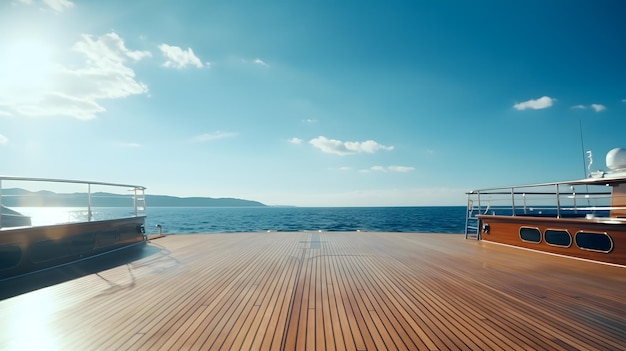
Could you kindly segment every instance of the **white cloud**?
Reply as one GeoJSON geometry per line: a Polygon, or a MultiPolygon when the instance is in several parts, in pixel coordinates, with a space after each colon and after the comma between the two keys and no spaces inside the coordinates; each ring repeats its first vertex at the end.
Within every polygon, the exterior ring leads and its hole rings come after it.
{"type": "Polygon", "coordinates": [[[72,85],[67,89],[78,96],[83,95],[88,99],[100,99],[123,98],[131,95],[147,93],[147,85],[136,81],[134,71],[126,65],[127,58],[137,61],[143,58],[150,56],[149,52],[141,51],[132,51],[126,48],[123,39],[117,34],[112,32],[104,35],[95,40],[90,35],[82,35],[83,39],[74,45],[73,50],[82,54],[87,58],[87,66],[81,69],[74,70],[70,69],[65,70],[66,78],[72,85]]]}
{"type": "Polygon", "coordinates": [[[551,107],[556,100],[547,96],[544,96],[540,98],[535,100],[530,100],[520,103],[516,103],[513,107],[518,110],[535,109],[543,109],[551,107]]]}
{"type": "Polygon", "coordinates": [[[98,104],[94,99],[71,96],[61,93],[51,92],[53,93],[46,93],[38,99],[38,103],[26,103],[13,106],[15,112],[19,115],[33,117],[69,116],[83,120],[87,120],[95,118],[96,114],[107,110],[98,104]]]}
{"type": "MultiPolygon", "coordinates": [[[[33,67],[19,67],[19,72],[12,75],[9,81],[5,81],[5,87],[0,81],[0,108],[11,115],[36,117],[41,116],[68,116],[80,119],[92,119],[105,110],[99,101],[103,99],[116,99],[149,92],[147,86],[136,80],[134,70],[127,65],[127,61],[138,61],[151,55],[148,51],[133,51],[128,49],[120,36],[112,32],[96,38],[89,35],[82,35],[81,40],[73,45],[72,50],[85,58],[83,67],[68,67],[57,63],[25,60],[33,67]],[[44,65],[49,68],[40,75],[46,78],[39,84],[26,84],[22,76],[27,75],[29,68],[35,69],[44,65]]],[[[25,53],[17,53],[18,57],[25,57],[25,53]]]]}
{"type": "Polygon", "coordinates": [[[290,143],[295,144],[300,144],[304,141],[302,139],[295,137],[289,140],[290,143]]]}
{"type": "MultiPolygon", "coordinates": [[[[41,3],[53,10],[57,12],[61,12],[65,10],[66,9],[73,8],[75,4],[71,1],[67,0],[42,0],[41,3]]],[[[32,0],[18,0],[18,3],[21,3],[27,5],[33,5],[35,2],[32,0]]]]}
{"type": "Polygon", "coordinates": [[[380,166],[374,166],[369,169],[363,170],[360,171],[363,172],[384,172],[403,173],[407,173],[412,171],[416,169],[414,167],[402,166],[386,166],[388,167],[380,166]]]}
{"type": "Polygon", "coordinates": [[[248,65],[252,64],[265,67],[269,67],[270,65],[261,59],[259,58],[251,59],[241,58],[239,59],[242,64],[248,65]]]}
{"type": "Polygon", "coordinates": [[[323,152],[338,155],[344,155],[360,153],[374,153],[380,150],[385,150],[389,151],[393,150],[394,146],[384,146],[372,140],[368,140],[363,142],[344,142],[337,140],[329,139],[323,136],[320,136],[309,141],[309,143],[323,152]]]}
{"type": "Polygon", "coordinates": [[[606,110],[606,107],[604,105],[598,104],[591,104],[591,108],[594,109],[595,112],[600,112],[606,110]]]}
{"type": "Polygon", "coordinates": [[[152,53],[149,51],[130,51],[126,52],[126,55],[136,61],[139,61],[145,58],[147,58],[152,57],[152,53]]]}
{"type": "Polygon", "coordinates": [[[262,60],[258,58],[257,58],[252,61],[256,64],[263,66],[270,66],[267,63],[262,60]]]}
{"type": "Polygon", "coordinates": [[[115,142],[114,145],[118,147],[125,148],[138,148],[142,147],[142,145],[137,143],[129,142],[115,142]]]}
{"type": "Polygon", "coordinates": [[[582,105],[577,105],[570,107],[573,109],[585,109],[589,108],[594,110],[596,112],[600,112],[606,110],[606,108],[604,105],[598,104],[592,104],[588,106],[582,105]]]}
{"type": "Polygon", "coordinates": [[[91,35],[82,34],[82,41],[77,42],[72,49],[83,54],[84,54],[91,63],[101,67],[118,67],[126,61],[126,57],[132,58],[135,62],[152,55],[149,51],[132,51],[127,48],[122,38],[116,33],[112,32],[99,37],[97,40],[93,40],[91,35]]]}
{"type": "Polygon", "coordinates": [[[193,140],[195,142],[205,142],[234,137],[238,135],[238,133],[231,132],[227,132],[215,131],[217,132],[209,133],[205,133],[194,137],[193,140]]]}
{"type": "Polygon", "coordinates": [[[8,138],[7,138],[1,134],[0,135],[0,144],[4,144],[8,143],[8,138]]]}
{"type": "Polygon", "coordinates": [[[316,119],[305,119],[304,122],[308,124],[314,124],[318,122],[318,120],[316,119]]]}
{"type": "Polygon", "coordinates": [[[403,173],[411,172],[416,169],[414,167],[404,166],[390,166],[389,165],[388,170],[392,172],[403,173]]]}
{"type": "Polygon", "coordinates": [[[626,99],[621,99],[623,100],[621,101],[626,103],[626,99]]]}
{"type": "Polygon", "coordinates": [[[57,12],[61,12],[66,9],[68,9],[74,7],[74,3],[68,0],[43,0],[44,4],[45,4],[52,9],[57,12]]]}
{"type": "Polygon", "coordinates": [[[386,168],[381,166],[373,166],[369,169],[372,171],[377,172],[386,172],[386,168]]]}
{"type": "Polygon", "coordinates": [[[194,54],[191,48],[184,50],[177,46],[171,46],[167,44],[160,44],[159,48],[163,54],[167,59],[163,66],[181,69],[185,67],[190,65],[194,66],[198,68],[202,68],[203,64],[199,58],[194,54]]]}

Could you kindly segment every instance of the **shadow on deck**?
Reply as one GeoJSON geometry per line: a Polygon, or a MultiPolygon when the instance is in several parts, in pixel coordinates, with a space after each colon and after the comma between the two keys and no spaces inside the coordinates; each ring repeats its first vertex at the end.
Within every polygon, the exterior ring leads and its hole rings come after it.
{"type": "Polygon", "coordinates": [[[26,274],[11,278],[0,280],[0,300],[2,300],[26,293],[62,283],[117,267],[125,265],[131,262],[145,258],[159,252],[157,248],[141,243],[125,248],[91,257],[78,261],[26,274]]]}

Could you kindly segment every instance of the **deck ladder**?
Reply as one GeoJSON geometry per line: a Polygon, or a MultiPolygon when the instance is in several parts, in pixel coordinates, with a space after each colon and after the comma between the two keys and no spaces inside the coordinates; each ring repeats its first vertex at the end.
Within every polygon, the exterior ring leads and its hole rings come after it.
{"type": "Polygon", "coordinates": [[[140,187],[136,187],[138,188],[130,189],[135,192],[134,193],[134,212],[135,216],[138,216],[139,212],[145,213],[146,208],[145,189],[146,188],[140,187]]]}
{"type": "Polygon", "coordinates": [[[468,201],[466,213],[465,239],[474,238],[480,241],[480,219],[475,216],[480,213],[480,199],[478,196],[478,204],[475,206],[474,201],[471,197],[472,193],[468,193],[468,201]]]}

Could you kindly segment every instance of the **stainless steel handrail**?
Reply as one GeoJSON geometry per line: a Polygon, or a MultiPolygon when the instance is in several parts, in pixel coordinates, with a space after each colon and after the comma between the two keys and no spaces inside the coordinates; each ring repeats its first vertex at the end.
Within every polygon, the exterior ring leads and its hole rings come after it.
{"type": "Polygon", "coordinates": [[[0,176],[0,230],[3,226],[2,221],[2,207],[3,201],[2,197],[3,181],[33,182],[52,183],[80,184],[87,185],[87,221],[92,221],[93,217],[92,210],[92,203],[91,199],[92,191],[91,185],[118,187],[123,188],[129,188],[133,193],[133,201],[134,215],[136,218],[139,214],[138,208],[141,207],[145,210],[145,186],[118,183],[102,182],[96,181],[76,180],[52,178],[21,177],[11,176],[0,176]],[[141,200],[139,202],[137,198],[141,196],[141,200]],[[139,207],[140,202],[144,205],[139,207]]]}
{"type": "Polygon", "coordinates": [[[125,187],[145,190],[146,188],[142,186],[117,183],[100,182],[96,181],[74,180],[65,179],[47,178],[38,178],[24,177],[4,176],[0,176],[0,180],[25,181],[53,182],[62,183],[88,184],[95,185],[112,186],[125,187]]]}
{"type": "MultiPolygon", "coordinates": [[[[554,210],[557,218],[561,216],[563,211],[603,211],[624,210],[624,206],[616,206],[611,201],[624,195],[612,193],[612,187],[607,187],[595,183],[596,188],[589,191],[582,189],[568,188],[565,192],[562,186],[570,183],[548,183],[541,185],[507,187],[476,190],[467,193],[468,199],[480,201],[488,199],[495,209],[510,211],[513,216],[518,215],[518,200],[522,203],[521,213],[526,214],[530,211],[536,213],[540,210],[554,210]]],[[[583,187],[582,183],[577,186],[583,187]]]]}

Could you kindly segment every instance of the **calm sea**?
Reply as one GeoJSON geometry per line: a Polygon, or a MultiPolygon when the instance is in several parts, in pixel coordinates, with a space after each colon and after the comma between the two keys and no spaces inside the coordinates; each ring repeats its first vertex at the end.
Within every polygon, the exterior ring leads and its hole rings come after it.
{"type": "MultiPolygon", "coordinates": [[[[465,207],[365,207],[343,208],[268,207],[233,208],[195,207],[148,207],[146,214],[146,233],[151,234],[158,233],[157,223],[161,225],[164,233],[172,234],[181,233],[211,233],[277,231],[358,231],[415,232],[446,233],[464,233],[465,217],[465,207]]],[[[13,209],[31,217],[33,225],[43,225],[81,221],[85,221],[87,217],[87,208],[37,208],[17,207],[13,209]]],[[[132,216],[132,210],[120,208],[93,208],[93,220],[99,220],[132,216]]]]}
{"type": "Polygon", "coordinates": [[[199,233],[250,232],[274,230],[279,231],[357,231],[420,232],[443,233],[463,233],[465,222],[465,207],[405,207],[307,208],[256,207],[252,208],[148,208],[146,224],[147,233],[158,233],[157,224],[161,225],[164,233],[199,233]]]}

